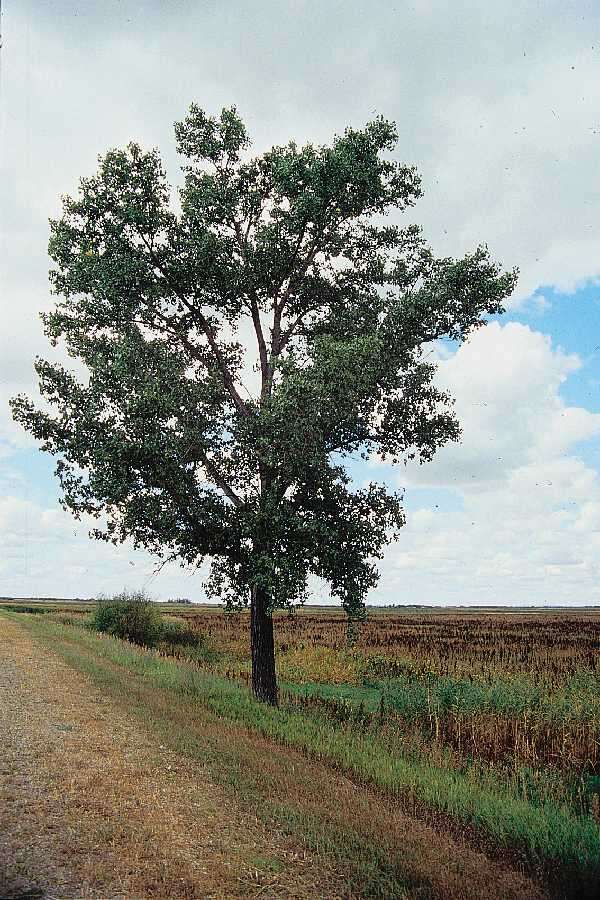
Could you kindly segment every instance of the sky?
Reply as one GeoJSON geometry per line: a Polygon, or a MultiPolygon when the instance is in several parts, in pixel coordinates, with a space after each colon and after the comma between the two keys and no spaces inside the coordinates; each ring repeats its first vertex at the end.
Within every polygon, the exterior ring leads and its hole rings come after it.
{"type": "MultiPolygon", "coordinates": [[[[5,0],[2,5],[0,251],[0,595],[75,597],[143,587],[155,598],[182,597],[203,600],[203,569],[191,571],[172,565],[156,574],[156,561],[140,551],[91,541],[86,522],[77,522],[61,509],[53,463],[11,419],[7,399],[20,391],[36,397],[35,355],[51,355],[38,315],[53,305],[48,286],[48,218],[59,215],[61,194],[76,192],[79,177],[94,173],[98,155],[133,140],[160,150],[172,184],[181,179],[172,128],[193,101],[212,114],[234,104],[249,128],[256,154],[286,141],[327,143],[348,125],[359,127],[378,113],[396,122],[400,136],[395,158],[419,168],[425,197],[398,221],[419,224],[438,255],[459,257],[485,241],[494,259],[521,273],[507,310],[461,346],[433,346],[438,383],[453,394],[463,431],[461,443],[445,447],[425,466],[349,465],[356,483],[378,480],[404,492],[407,524],[380,564],[381,580],[369,603],[552,605],[584,605],[600,603],[600,6],[595,2],[523,2],[511,4],[337,0],[218,0],[82,3],[78,0],[5,0]]],[[[326,586],[316,585],[313,601],[329,602],[326,586]]]]}

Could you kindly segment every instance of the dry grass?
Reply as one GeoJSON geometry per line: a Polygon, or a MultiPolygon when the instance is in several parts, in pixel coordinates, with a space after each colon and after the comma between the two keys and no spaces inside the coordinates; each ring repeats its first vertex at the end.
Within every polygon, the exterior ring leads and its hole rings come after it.
{"type": "MultiPolygon", "coordinates": [[[[370,655],[380,655],[397,662],[401,672],[408,668],[417,674],[431,672],[443,676],[473,675],[488,678],[508,673],[532,675],[547,683],[560,680],[581,670],[600,671],[600,611],[522,612],[449,612],[441,610],[424,614],[371,611],[367,621],[360,629],[355,649],[370,655]]],[[[344,650],[347,645],[347,622],[337,610],[315,612],[308,607],[293,615],[282,613],[276,614],[276,643],[279,654],[318,647],[344,650]]],[[[247,613],[229,614],[213,610],[180,608],[169,613],[182,619],[192,628],[205,634],[218,645],[246,658],[249,654],[247,613]]]]}
{"type": "Polygon", "coordinates": [[[59,897],[200,898],[341,896],[327,867],[315,868],[308,853],[268,830],[209,778],[205,767],[166,748],[91,686],[86,679],[32,642],[19,627],[0,616],[0,667],[2,671],[0,710],[0,741],[3,748],[0,787],[0,891],[2,898],[34,885],[59,897]]]}
{"type": "MultiPolygon", "coordinates": [[[[413,801],[379,792],[343,775],[321,751],[322,736],[310,758],[243,721],[171,687],[171,661],[135,650],[164,668],[165,679],[127,662],[127,646],[116,642],[114,655],[101,652],[101,639],[72,626],[70,611],[65,627],[51,623],[65,614],[21,618],[51,653],[25,639],[15,620],[0,616],[0,628],[12,627],[11,650],[5,654],[23,703],[12,704],[19,732],[12,743],[22,745],[32,727],[42,766],[30,752],[16,751],[17,771],[29,773],[29,782],[7,781],[16,800],[49,795],[38,807],[24,802],[5,824],[11,836],[0,848],[10,855],[23,842],[22,817],[28,823],[30,848],[21,860],[44,886],[64,876],[71,891],[60,896],[99,896],[156,897],[295,897],[466,898],[543,898],[545,890],[521,868],[518,856],[495,849],[479,832],[413,801]],[[58,661],[56,654],[92,678],[83,678],[58,661]],[[39,826],[42,818],[55,822],[47,835],[39,826]]],[[[357,648],[347,649],[345,621],[338,613],[276,617],[280,668],[295,681],[313,680],[368,693],[381,680],[414,692],[422,682],[432,689],[446,677],[458,678],[465,659],[471,664],[475,694],[503,675],[522,672],[534,656],[532,686],[553,691],[578,669],[597,672],[600,617],[592,613],[564,617],[520,615],[378,615],[363,629],[357,648]],[[373,679],[364,688],[365,660],[373,679]]],[[[426,719],[437,736],[419,735],[440,751],[458,742],[458,757],[474,743],[477,756],[494,758],[496,744],[511,748],[516,739],[499,733],[500,716],[454,705],[438,717],[427,693],[426,719]]],[[[193,677],[198,665],[239,676],[248,667],[247,624],[244,616],[226,616],[216,611],[182,610],[182,616],[205,638],[198,646],[211,652],[188,668],[193,677]]],[[[384,731],[392,727],[391,717],[373,710],[384,731]]],[[[407,712],[400,729],[404,741],[412,718],[407,712]]]]}

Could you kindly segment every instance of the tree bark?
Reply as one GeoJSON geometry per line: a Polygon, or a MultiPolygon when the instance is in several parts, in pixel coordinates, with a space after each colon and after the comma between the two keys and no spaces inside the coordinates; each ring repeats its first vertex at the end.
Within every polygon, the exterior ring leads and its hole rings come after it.
{"type": "Polygon", "coordinates": [[[278,695],[275,668],[275,662],[273,620],[271,615],[268,611],[268,597],[264,590],[255,587],[252,592],[251,607],[251,642],[252,664],[252,689],[256,698],[277,707],[278,701],[278,695]]]}

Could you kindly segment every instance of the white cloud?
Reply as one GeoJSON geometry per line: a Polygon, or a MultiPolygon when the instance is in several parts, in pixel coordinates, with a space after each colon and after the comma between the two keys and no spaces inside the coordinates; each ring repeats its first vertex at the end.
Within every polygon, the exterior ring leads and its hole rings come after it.
{"type": "Polygon", "coordinates": [[[600,416],[584,409],[566,406],[558,391],[566,378],[581,365],[577,357],[553,348],[549,338],[522,325],[494,323],[477,333],[450,358],[440,363],[439,382],[456,397],[456,411],[464,430],[463,443],[442,449],[431,464],[408,467],[402,479],[410,487],[456,488],[464,499],[461,512],[423,510],[410,514],[398,544],[390,549],[382,567],[383,575],[377,598],[391,602],[440,602],[449,599],[449,589],[456,593],[455,603],[588,603],[600,601],[600,480],[597,472],[575,455],[578,442],[600,435],[600,416]]]}
{"type": "Polygon", "coordinates": [[[403,476],[403,484],[465,486],[472,484],[479,490],[484,483],[500,481],[518,467],[558,457],[574,444],[600,434],[600,416],[584,409],[566,407],[559,393],[560,385],[583,364],[578,356],[553,347],[549,337],[518,323],[510,322],[505,325],[493,322],[478,331],[451,357],[439,361],[438,383],[456,399],[455,411],[463,431],[461,442],[443,447],[432,462],[423,467],[409,466],[403,476]]]}
{"type": "Polygon", "coordinates": [[[172,596],[186,596],[198,601],[204,598],[201,585],[206,573],[205,566],[196,571],[182,569],[175,565],[166,566],[156,575],[157,561],[141,551],[135,551],[128,542],[117,547],[89,539],[88,530],[96,524],[90,520],[78,522],[60,508],[46,506],[13,494],[0,496],[0,594],[7,596],[94,596],[100,593],[112,594],[124,588],[135,589],[145,588],[151,596],[162,599],[172,596]]]}

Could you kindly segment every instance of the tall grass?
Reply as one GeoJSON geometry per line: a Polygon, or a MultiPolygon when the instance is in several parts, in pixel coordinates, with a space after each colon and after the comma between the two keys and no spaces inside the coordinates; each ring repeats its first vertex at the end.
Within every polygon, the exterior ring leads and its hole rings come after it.
{"type": "MultiPolygon", "coordinates": [[[[434,613],[418,614],[401,611],[372,612],[361,627],[353,649],[372,660],[374,678],[384,679],[411,672],[420,675],[432,672],[439,676],[489,678],[510,674],[523,674],[549,685],[559,684],[564,677],[583,670],[600,672],[600,615],[597,610],[550,613],[496,612],[490,613],[448,612],[440,609],[434,613]]],[[[276,614],[276,642],[280,661],[284,663],[296,653],[312,652],[316,647],[342,652],[348,649],[346,620],[337,610],[313,612],[306,608],[293,615],[276,614]]],[[[244,658],[248,656],[247,613],[231,614],[187,610],[181,613],[189,627],[201,630],[210,638],[244,658]]]]}
{"type": "Polygon", "coordinates": [[[339,718],[352,717],[357,709],[372,717],[377,714],[388,724],[396,720],[398,727],[413,726],[430,739],[449,745],[463,753],[492,761],[509,760],[549,765],[575,773],[596,774],[600,767],[600,676],[587,671],[565,679],[560,688],[553,690],[523,676],[498,678],[488,681],[442,677],[429,674],[424,676],[406,675],[382,682],[370,681],[363,685],[310,683],[284,685],[292,700],[306,698],[305,705],[321,706],[339,718]]]}

